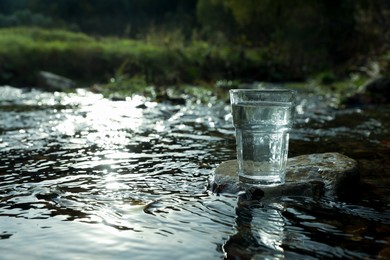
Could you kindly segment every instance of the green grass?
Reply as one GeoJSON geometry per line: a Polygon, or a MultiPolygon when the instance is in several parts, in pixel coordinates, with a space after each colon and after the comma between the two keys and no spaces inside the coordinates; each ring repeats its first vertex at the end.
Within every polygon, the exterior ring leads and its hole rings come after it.
{"type": "Polygon", "coordinates": [[[73,79],[80,82],[97,83],[104,83],[109,82],[111,78],[120,78],[123,84],[124,79],[143,78],[147,84],[157,85],[194,84],[201,82],[211,82],[221,79],[242,79],[249,78],[256,79],[259,68],[263,66],[261,54],[255,50],[245,50],[241,55],[235,46],[222,46],[216,47],[200,40],[189,43],[174,40],[181,37],[147,40],[134,40],[111,37],[95,38],[79,33],[62,30],[51,30],[36,28],[2,28],[0,32],[0,61],[2,65],[0,73],[0,84],[34,85],[37,71],[47,70],[73,79]]]}
{"type": "MultiPolygon", "coordinates": [[[[38,72],[43,70],[52,72],[75,80],[79,87],[91,86],[96,83],[100,85],[101,91],[107,95],[114,93],[125,95],[129,93],[139,93],[152,96],[169,89],[175,88],[183,93],[200,96],[206,93],[217,93],[226,90],[217,86],[219,82],[234,82],[236,87],[241,82],[266,81],[279,80],[287,82],[296,76],[294,70],[287,69],[283,62],[283,56],[274,55],[272,50],[253,48],[242,48],[230,45],[222,45],[216,46],[200,40],[185,42],[181,35],[174,31],[171,35],[151,35],[142,40],[137,40],[114,37],[96,38],[80,33],[63,30],[52,30],[27,27],[22,28],[6,28],[0,29],[0,85],[7,84],[17,86],[35,86],[38,72]],[[203,86],[203,88],[193,87],[188,86],[203,86]]],[[[326,93],[331,92],[343,96],[356,91],[368,78],[357,74],[345,79],[338,78],[329,70],[308,77],[306,82],[289,84],[286,86],[326,93]]]]}

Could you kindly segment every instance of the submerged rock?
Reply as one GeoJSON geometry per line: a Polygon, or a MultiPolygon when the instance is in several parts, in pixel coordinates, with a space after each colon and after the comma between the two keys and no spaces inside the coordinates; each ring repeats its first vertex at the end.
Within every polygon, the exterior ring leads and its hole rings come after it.
{"type": "Polygon", "coordinates": [[[271,187],[263,187],[249,186],[248,184],[240,183],[237,172],[238,169],[237,160],[232,160],[221,163],[217,168],[209,180],[209,188],[216,193],[226,193],[237,194],[242,191],[247,191],[249,198],[254,194],[262,194],[256,189],[259,189],[264,192],[264,196],[270,197],[287,196],[306,196],[315,198],[319,198],[324,194],[331,196],[343,196],[356,188],[359,181],[358,169],[356,161],[344,155],[337,153],[324,153],[320,154],[312,154],[299,156],[288,159],[285,184],[271,187]]]}

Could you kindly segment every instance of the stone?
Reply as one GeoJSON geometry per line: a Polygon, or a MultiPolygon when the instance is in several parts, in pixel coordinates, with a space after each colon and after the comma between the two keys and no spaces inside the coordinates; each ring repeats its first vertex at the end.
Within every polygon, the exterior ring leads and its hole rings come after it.
{"type": "Polygon", "coordinates": [[[390,247],[385,247],[387,248],[382,249],[379,253],[377,257],[377,259],[390,259],[390,247]]]}
{"type": "Polygon", "coordinates": [[[357,161],[342,154],[338,153],[324,153],[318,154],[303,155],[291,158],[288,161],[286,175],[286,180],[289,182],[299,182],[316,180],[324,183],[325,192],[330,195],[342,196],[357,188],[359,180],[358,166],[357,161]]]}
{"type": "Polygon", "coordinates": [[[371,79],[364,84],[359,92],[354,94],[346,99],[343,103],[344,105],[352,107],[357,106],[371,105],[386,104],[390,104],[390,78],[381,76],[377,77],[371,79]]]}
{"type": "Polygon", "coordinates": [[[76,87],[76,83],[70,79],[67,78],[62,76],[57,75],[53,73],[44,71],[40,71],[38,74],[38,80],[37,85],[38,87],[50,92],[59,91],[64,91],[72,89],[76,87]]]}
{"type": "Polygon", "coordinates": [[[357,163],[355,160],[339,153],[323,153],[321,154],[312,154],[299,156],[288,159],[285,184],[271,187],[258,187],[239,182],[237,171],[238,167],[236,160],[232,160],[221,163],[215,170],[214,174],[209,178],[209,189],[216,193],[224,193],[237,194],[243,191],[249,191],[249,196],[255,192],[256,196],[262,193],[253,188],[255,187],[264,191],[264,197],[297,196],[306,196],[314,198],[319,198],[323,195],[332,196],[344,196],[358,187],[359,177],[357,163]]]}

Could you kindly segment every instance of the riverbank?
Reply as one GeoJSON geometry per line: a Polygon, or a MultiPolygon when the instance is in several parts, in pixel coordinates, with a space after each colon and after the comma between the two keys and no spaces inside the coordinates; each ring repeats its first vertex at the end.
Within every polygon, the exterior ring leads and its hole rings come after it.
{"type": "Polygon", "coordinates": [[[203,41],[194,41],[187,43],[182,40],[168,37],[157,39],[136,40],[113,37],[105,37],[95,38],[85,34],[61,30],[53,30],[25,27],[27,28],[6,28],[0,29],[0,51],[1,63],[0,84],[23,85],[34,85],[38,71],[48,71],[71,78],[83,83],[101,83],[145,80],[146,84],[161,85],[167,85],[185,83],[191,84],[203,81],[214,81],[222,79],[240,79],[249,78],[255,80],[268,80],[273,81],[296,76],[285,73],[281,74],[281,63],[276,56],[269,57],[266,50],[241,48],[232,46],[215,46],[203,41]]]}
{"type": "Polygon", "coordinates": [[[301,69],[287,66],[280,55],[275,55],[275,50],[255,48],[244,48],[236,46],[217,46],[204,41],[186,42],[173,34],[162,37],[151,37],[141,40],[113,37],[94,37],[81,33],[62,30],[54,30],[26,27],[0,29],[0,84],[22,87],[39,85],[39,75],[41,71],[48,71],[68,78],[75,82],[75,87],[89,87],[108,96],[125,96],[132,93],[139,93],[144,95],[163,96],[169,87],[178,92],[202,94],[212,92],[217,95],[221,90],[245,85],[254,82],[275,82],[295,88],[314,89],[344,97],[350,95],[363,86],[373,75],[388,71],[389,63],[386,57],[363,68],[351,70],[347,76],[341,77],[330,70],[309,74],[303,73],[301,69]],[[203,86],[201,88],[188,86],[203,86]]]}

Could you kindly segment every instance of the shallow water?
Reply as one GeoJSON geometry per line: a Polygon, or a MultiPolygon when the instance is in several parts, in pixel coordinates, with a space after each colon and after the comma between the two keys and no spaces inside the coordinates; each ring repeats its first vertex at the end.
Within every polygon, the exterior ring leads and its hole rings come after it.
{"type": "Polygon", "coordinates": [[[362,170],[362,185],[357,188],[357,193],[345,198],[324,198],[317,200],[301,197],[286,197],[265,201],[247,203],[235,195],[224,194],[216,195],[207,190],[207,179],[220,162],[235,158],[235,142],[229,107],[226,103],[202,104],[188,97],[187,106],[151,102],[139,95],[125,101],[111,101],[99,95],[81,90],[71,94],[28,91],[7,87],[0,87],[0,250],[2,259],[13,259],[25,256],[35,259],[214,259],[241,257],[241,259],[318,258],[336,257],[343,258],[375,258],[382,255],[389,256],[390,238],[389,161],[389,107],[335,110],[329,106],[331,98],[309,94],[301,94],[297,109],[297,122],[291,135],[290,156],[318,152],[340,152],[358,160],[362,170]]]}

